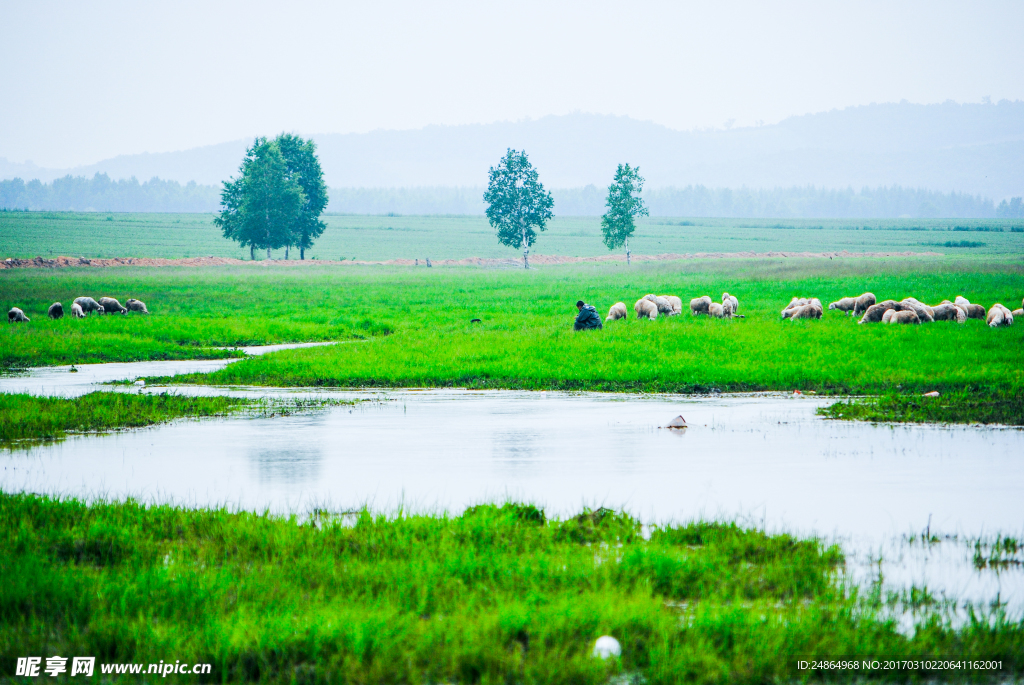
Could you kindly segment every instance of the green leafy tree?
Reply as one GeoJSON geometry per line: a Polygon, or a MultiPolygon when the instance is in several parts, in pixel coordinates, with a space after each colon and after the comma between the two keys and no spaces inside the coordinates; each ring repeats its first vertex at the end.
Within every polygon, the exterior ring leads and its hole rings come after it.
{"type": "Polygon", "coordinates": [[[509,149],[497,167],[491,167],[489,171],[489,183],[483,199],[488,205],[486,213],[490,223],[496,230],[499,242],[504,245],[523,249],[524,268],[529,268],[528,259],[529,249],[536,240],[537,232],[546,230],[546,222],[552,218],[553,198],[538,180],[538,173],[531,165],[525,152],[509,149]]]}
{"type": "Polygon", "coordinates": [[[300,249],[300,259],[304,259],[304,253],[323,232],[326,225],[320,218],[328,203],[328,191],[323,178],[323,173],[316,152],[315,142],[290,134],[280,134],[275,141],[279,148],[290,173],[302,189],[304,201],[292,230],[292,244],[300,249]]]}
{"type": "Polygon", "coordinates": [[[635,229],[634,217],[648,215],[648,211],[640,195],[645,180],[639,175],[639,168],[631,168],[629,164],[619,164],[613,182],[609,187],[606,203],[608,210],[602,217],[601,226],[604,242],[610,250],[625,246],[628,265],[631,257],[628,241],[635,229]]]}
{"type": "Polygon", "coordinates": [[[240,168],[238,177],[225,182],[221,195],[222,210],[215,220],[225,237],[250,248],[250,257],[255,258],[255,249],[267,250],[267,258],[271,258],[271,250],[299,245],[303,259],[305,250],[325,229],[319,217],[327,203],[327,193],[313,142],[283,133],[276,139],[257,138],[247,151],[240,168]]]}

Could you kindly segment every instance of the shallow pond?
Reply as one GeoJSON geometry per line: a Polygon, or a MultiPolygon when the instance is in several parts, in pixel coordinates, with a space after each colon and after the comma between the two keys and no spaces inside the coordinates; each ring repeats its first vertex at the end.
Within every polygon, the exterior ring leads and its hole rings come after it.
{"type": "MultiPolygon", "coordinates": [[[[307,392],[290,389],[170,388],[181,393],[228,393],[267,396],[325,396],[368,401],[294,416],[185,421],[114,434],[76,436],[59,443],[3,452],[0,485],[4,490],[97,496],[302,512],[316,506],[341,511],[367,505],[376,510],[458,511],[470,504],[509,498],[535,502],[554,514],[573,514],[583,506],[625,508],[648,523],[737,516],[750,525],[841,540],[852,557],[850,569],[859,582],[869,582],[878,552],[885,556],[887,581],[904,587],[913,583],[979,602],[995,596],[1024,598],[1023,573],[1018,565],[998,573],[976,573],[968,538],[1003,533],[1020,539],[1024,526],[1024,430],[1003,428],[876,425],[823,420],[813,411],[831,400],[773,394],[705,397],[498,391],[427,390],[307,392]],[[903,537],[926,531],[960,538],[937,546],[908,545],[903,537]],[[662,428],[681,413],[690,426],[682,431],[662,428]]],[[[52,370],[0,380],[0,391],[19,381],[26,388],[43,380],[49,395],[95,389],[84,381],[212,369],[226,361],[102,365],[73,374],[52,370]]]]}

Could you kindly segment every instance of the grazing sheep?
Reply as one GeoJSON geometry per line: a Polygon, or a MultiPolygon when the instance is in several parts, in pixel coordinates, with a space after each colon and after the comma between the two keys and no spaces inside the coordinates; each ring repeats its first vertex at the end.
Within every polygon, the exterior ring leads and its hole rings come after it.
{"type": "Polygon", "coordinates": [[[85,318],[85,314],[80,304],[74,302],[71,308],[71,313],[72,317],[77,318],[85,318]]]}
{"type": "MultiPolygon", "coordinates": [[[[126,300],[126,306],[129,311],[145,314],[149,313],[145,303],[133,298],[126,300]]],[[[625,315],[625,305],[622,305],[623,309],[623,318],[625,315]]]]}
{"type": "Polygon", "coordinates": [[[891,324],[920,324],[921,321],[916,312],[912,310],[903,310],[901,311],[893,311],[891,317],[887,322],[891,324]]]}
{"type": "Polygon", "coordinates": [[[900,303],[909,306],[917,315],[921,323],[930,322],[934,322],[934,316],[932,308],[924,304],[912,297],[907,297],[900,303]]]}
{"type": "Polygon", "coordinates": [[[891,320],[895,314],[897,310],[891,309],[886,310],[882,316],[881,323],[888,324],[891,320]]]}
{"type": "Polygon", "coordinates": [[[967,318],[966,313],[962,308],[954,304],[947,302],[932,308],[935,321],[954,321],[961,324],[965,323],[967,318]]]}
{"type": "Polygon", "coordinates": [[[972,304],[967,304],[962,306],[969,319],[973,319],[986,320],[986,310],[982,305],[972,304]]]}
{"type": "Polygon", "coordinates": [[[880,322],[885,312],[891,309],[899,309],[899,304],[892,300],[888,300],[875,304],[868,307],[863,316],[859,321],[858,324],[880,322]]]}
{"type": "Polygon", "coordinates": [[[644,296],[644,298],[652,302],[657,306],[659,314],[673,315],[673,313],[671,304],[665,297],[649,294],[644,296]]]}
{"type": "Polygon", "coordinates": [[[820,304],[809,303],[793,309],[789,317],[793,320],[802,319],[821,319],[823,312],[823,310],[820,304]]]}
{"type": "Polygon", "coordinates": [[[692,299],[690,303],[690,307],[692,315],[709,314],[709,308],[712,302],[711,298],[708,296],[703,296],[701,297],[692,299]]]}
{"type": "Polygon", "coordinates": [[[781,316],[783,319],[791,317],[794,311],[798,308],[808,304],[811,302],[806,298],[801,298],[793,297],[790,302],[781,312],[781,316]]]}
{"type": "Polygon", "coordinates": [[[722,299],[723,307],[727,301],[731,303],[732,307],[732,312],[735,314],[738,310],[738,299],[726,292],[722,294],[722,299]]]}
{"type": "Polygon", "coordinates": [[[1024,317],[1024,308],[1018,308],[1020,309],[1013,310],[1011,313],[1014,318],[1023,317],[1024,317]]]}
{"type": "Polygon", "coordinates": [[[669,312],[669,315],[677,315],[681,314],[682,300],[676,296],[667,295],[665,296],[658,296],[668,301],[671,307],[671,312],[669,312]]]}
{"type": "Polygon", "coordinates": [[[102,314],[106,313],[104,309],[97,301],[90,297],[84,296],[82,297],[76,298],[74,302],[80,306],[84,314],[88,314],[94,312],[102,314]]]}
{"type": "Polygon", "coordinates": [[[725,297],[721,305],[724,318],[732,318],[734,314],[733,304],[731,300],[725,297]]]}
{"type": "Polygon", "coordinates": [[[19,322],[29,322],[30,320],[19,307],[14,307],[9,310],[8,315],[8,323],[19,322]]]}
{"type": "Polygon", "coordinates": [[[634,310],[638,319],[646,318],[649,319],[656,319],[658,315],[658,309],[655,303],[645,298],[642,298],[634,304],[634,310]]]}
{"type": "MultiPolygon", "coordinates": [[[[626,306],[623,302],[617,302],[610,307],[609,313],[606,319],[606,322],[626,318],[628,313],[626,306]]],[[[128,303],[131,308],[132,302],[136,302],[141,305],[142,303],[135,300],[129,300],[128,303]]],[[[142,304],[142,311],[145,312],[145,306],[142,304]]]]}
{"type": "Polygon", "coordinates": [[[958,295],[954,300],[954,304],[958,305],[963,306],[971,304],[967,299],[963,297],[958,295]]]}
{"type": "Polygon", "coordinates": [[[857,298],[849,297],[845,297],[833,302],[828,305],[828,310],[838,310],[846,314],[850,314],[857,305],[857,298]]]}
{"type": "Polygon", "coordinates": [[[986,318],[986,322],[990,327],[1005,326],[1013,325],[1013,315],[1011,311],[1000,303],[995,303],[989,310],[986,318]]]}
{"type": "Polygon", "coordinates": [[[50,319],[59,319],[63,317],[64,313],[62,304],[60,302],[56,302],[51,304],[49,308],[47,313],[50,319]]]}
{"type": "Polygon", "coordinates": [[[870,292],[866,292],[857,298],[857,302],[853,312],[853,316],[858,316],[865,312],[868,308],[876,303],[876,296],[870,292]]]}
{"type": "Polygon", "coordinates": [[[128,310],[122,306],[120,302],[114,298],[108,297],[101,297],[99,303],[107,313],[112,313],[117,312],[122,314],[126,314],[128,310]]]}
{"type": "Polygon", "coordinates": [[[710,316],[717,318],[726,318],[725,310],[723,305],[719,303],[712,302],[709,306],[709,312],[710,316]]]}

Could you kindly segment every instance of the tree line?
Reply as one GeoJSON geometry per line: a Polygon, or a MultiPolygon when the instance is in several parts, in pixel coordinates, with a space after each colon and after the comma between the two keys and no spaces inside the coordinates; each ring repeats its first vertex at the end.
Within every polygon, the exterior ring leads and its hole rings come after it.
{"type": "Polygon", "coordinates": [[[162,212],[215,212],[219,205],[219,192],[215,186],[199,185],[193,182],[182,185],[175,181],[167,181],[156,178],[140,183],[135,177],[113,181],[107,174],[98,173],[91,178],[66,176],[45,184],[36,179],[26,182],[19,178],[0,181],[0,208],[10,210],[51,211],[162,212]]]}
{"type": "MultiPolygon", "coordinates": [[[[819,188],[813,186],[765,189],[695,187],[645,189],[642,195],[653,216],[740,218],[1024,218],[1024,203],[1020,196],[995,203],[979,196],[896,186],[856,190],[819,188]]],[[[18,179],[0,181],[0,209],[42,211],[175,212],[198,213],[217,212],[220,208],[221,188],[190,182],[186,184],[154,178],[144,183],[134,178],[114,181],[100,172],[91,178],[69,176],[46,183],[18,179]]],[[[351,214],[460,215],[485,215],[486,205],[482,199],[484,187],[420,187],[416,188],[330,188],[326,212],[351,214]]],[[[561,216],[601,216],[605,210],[606,189],[593,186],[550,189],[556,209],[561,216]]]]}

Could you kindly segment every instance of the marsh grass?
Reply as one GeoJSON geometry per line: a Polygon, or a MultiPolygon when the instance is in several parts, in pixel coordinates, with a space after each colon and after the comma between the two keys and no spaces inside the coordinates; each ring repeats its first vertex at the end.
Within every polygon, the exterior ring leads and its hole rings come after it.
{"type": "Polygon", "coordinates": [[[1004,659],[1004,675],[1021,672],[1024,637],[1020,623],[978,619],[957,630],[932,621],[911,637],[899,634],[892,621],[875,618],[838,580],[843,558],[839,550],[819,542],[717,522],[656,526],[645,540],[638,521],[620,512],[586,510],[565,520],[551,519],[535,506],[510,503],[472,507],[462,515],[358,512],[354,519],[320,512],[306,518],[110,501],[91,503],[21,494],[0,494],[0,649],[6,669],[15,655],[90,654],[100,662],[151,662],[171,658],[214,664],[213,681],[243,682],[432,683],[605,683],[613,673],[641,676],[649,683],[761,683],[799,679],[794,663],[799,655],[909,658],[935,654],[1004,659]],[[611,633],[623,644],[623,658],[603,661],[590,657],[594,639],[611,633]]]}
{"type": "Polygon", "coordinates": [[[881,422],[946,423],[973,423],[1024,426],[1024,392],[1018,389],[1000,393],[981,389],[955,391],[935,397],[926,397],[919,394],[886,394],[879,397],[849,399],[816,410],[818,414],[830,419],[881,422]]]}
{"type": "Polygon", "coordinates": [[[328,405],[350,403],[343,400],[321,399],[277,400],[221,396],[190,396],[166,393],[159,394],[97,391],[73,398],[53,397],[39,397],[26,394],[0,393],[0,446],[31,446],[31,441],[58,440],[70,433],[91,432],[143,427],[182,418],[204,418],[246,412],[269,417],[316,409],[328,405]]]}
{"type": "Polygon", "coordinates": [[[1016,302],[1024,291],[1024,268],[1019,263],[980,261],[782,259],[651,263],[632,266],[590,264],[522,271],[492,271],[473,268],[322,267],[288,270],[242,268],[25,271],[1,274],[6,300],[25,304],[33,323],[0,327],[3,363],[23,366],[105,359],[111,361],[151,354],[199,356],[212,346],[363,338],[371,343],[286,351],[242,361],[195,381],[224,384],[326,387],[410,386],[683,392],[719,390],[806,390],[859,393],[1020,387],[1024,378],[1024,326],[990,329],[974,319],[961,326],[945,322],[922,326],[857,325],[853,318],[829,311],[821,321],[781,321],[778,312],[794,295],[815,295],[825,302],[867,290],[899,300],[910,294],[931,303],[963,293],[974,302],[1016,302]],[[577,334],[570,329],[576,299],[584,299],[604,312],[615,301],[633,302],[646,293],[677,293],[685,300],[707,293],[718,299],[724,290],[739,296],[742,320],[715,320],[684,315],[652,321],[624,320],[609,323],[602,331],[577,334]],[[149,304],[151,316],[111,316],[49,322],[44,313],[50,301],[83,293],[135,296],[149,304]]]}

